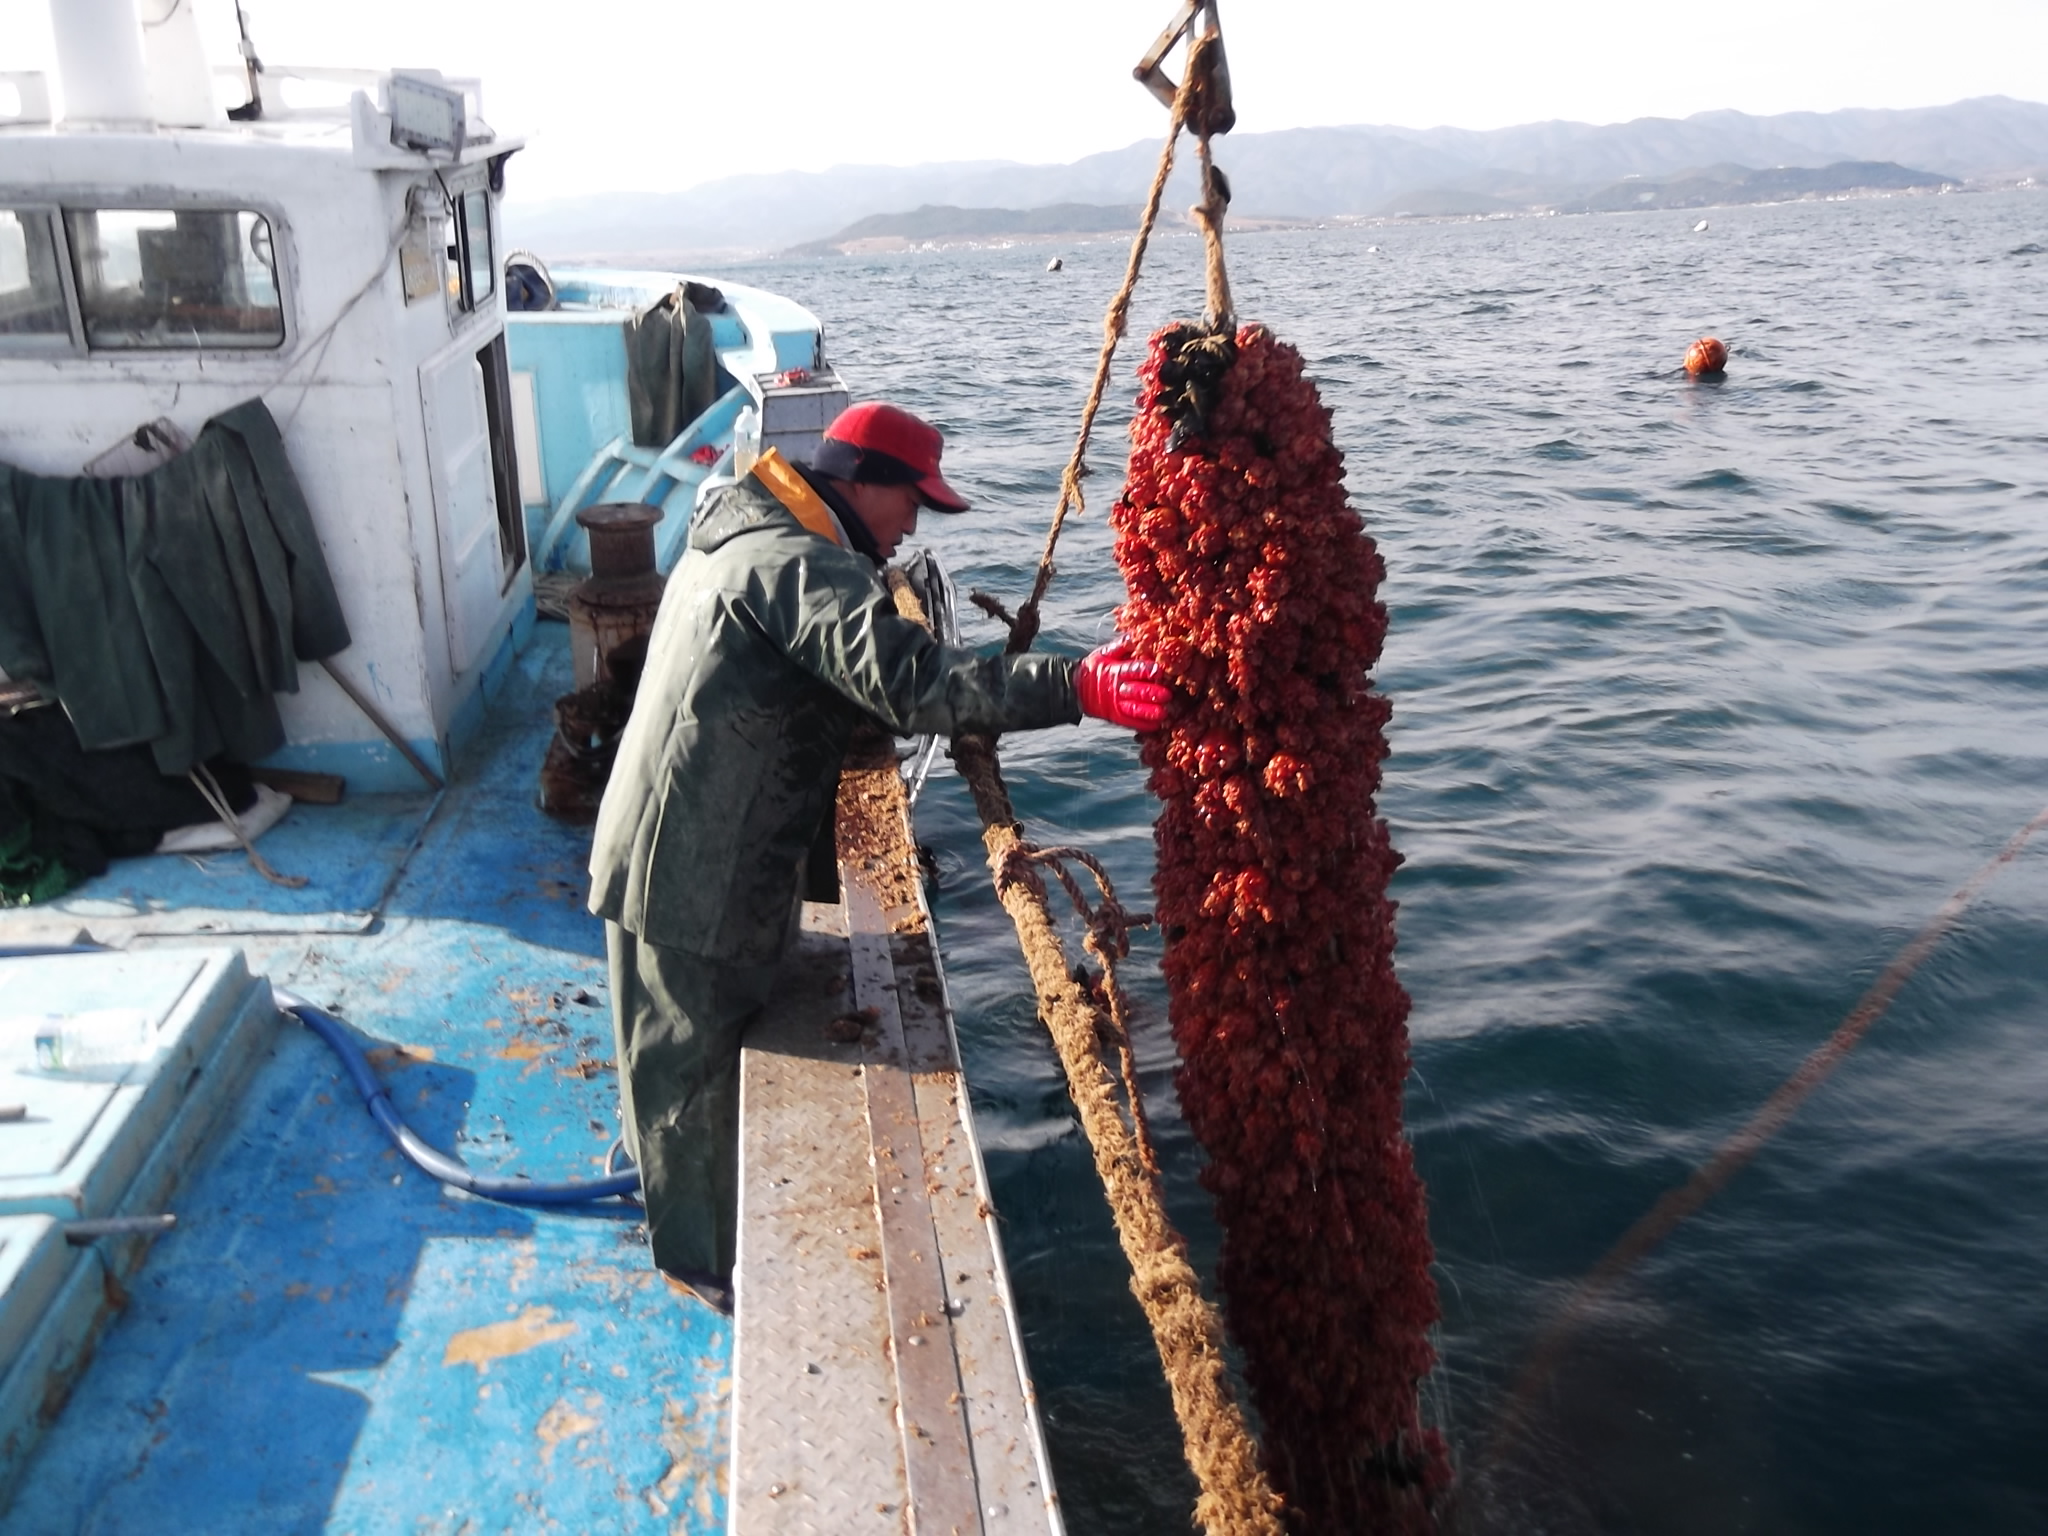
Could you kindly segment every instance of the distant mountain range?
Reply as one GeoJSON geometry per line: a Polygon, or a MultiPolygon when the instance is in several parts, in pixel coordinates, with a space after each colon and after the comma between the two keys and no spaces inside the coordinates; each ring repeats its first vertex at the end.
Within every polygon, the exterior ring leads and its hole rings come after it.
{"type": "MultiPolygon", "coordinates": [[[[1429,188],[1397,198],[1384,212],[1389,217],[1469,216],[1536,211],[1579,213],[1685,209],[1891,191],[1931,192],[1958,187],[1959,180],[1886,162],[1855,161],[1820,168],[1782,167],[1760,170],[1737,165],[1718,165],[1658,180],[1632,176],[1586,195],[1569,187],[1552,187],[1547,197],[1524,185],[1516,198],[1457,188],[1429,188]]],[[[913,245],[1079,236],[1135,231],[1141,211],[1138,206],[1061,203],[1039,208],[977,208],[927,204],[908,212],[870,215],[822,239],[800,244],[781,253],[786,257],[836,255],[906,248],[913,245]]],[[[1167,209],[1162,218],[1173,222],[1179,216],[1167,209]]]]}
{"type": "Polygon", "coordinates": [[[1731,163],[1681,171],[1666,177],[1631,176],[1590,192],[1570,185],[1499,176],[1475,178],[1462,185],[1419,189],[1395,198],[1381,212],[1389,216],[1454,216],[1553,210],[1566,213],[1619,212],[1710,207],[1879,192],[1910,191],[1931,192],[1963,185],[1965,179],[1916,170],[1887,161],[1846,161],[1819,168],[1785,166],[1761,170],[1731,163]]]}
{"type": "MultiPolygon", "coordinates": [[[[1620,186],[1642,206],[1683,206],[1680,181],[1801,169],[1817,171],[1880,162],[1937,178],[1971,181],[2048,173],[2048,105],[1987,96],[1934,108],[1750,115],[1728,110],[1602,126],[1555,121],[1488,131],[1360,126],[1234,134],[1218,143],[1218,159],[1231,175],[1241,215],[1312,219],[1410,212],[1472,213],[1547,206],[1592,208],[1620,186]]],[[[516,165],[504,218],[513,242],[551,257],[673,258],[699,253],[772,250],[828,239],[870,217],[930,206],[1036,211],[1064,204],[1127,209],[1141,199],[1157,159],[1157,143],[1145,141],[1064,165],[964,162],[732,177],[679,192],[614,194],[529,203],[517,197],[516,165]]],[[[1194,201],[1193,176],[1183,166],[1169,192],[1170,207],[1194,201]]]]}
{"type": "Polygon", "coordinates": [[[1566,205],[1561,211],[1613,212],[1660,208],[1688,208],[1777,201],[1874,191],[1934,191],[1962,184],[1959,179],[1911,169],[1892,162],[1849,161],[1817,169],[1784,166],[1761,170],[1736,165],[1715,166],[1658,182],[1636,177],[1610,186],[1579,203],[1566,205]]]}
{"type": "Polygon", "coordinates": [[[800,245],[783,254],[794,256],[842,253],[851,250],[926,241],[1109,233],[1135,230],[1141,213],[1140,206],[1061,203],[1035,208],[973,208],[927,204],[909,212],[872,214],[820,240],[800,245]]]}

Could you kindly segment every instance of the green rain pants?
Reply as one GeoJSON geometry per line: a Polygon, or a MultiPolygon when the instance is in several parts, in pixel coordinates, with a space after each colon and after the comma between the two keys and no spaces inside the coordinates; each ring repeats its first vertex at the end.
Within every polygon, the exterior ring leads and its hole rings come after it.
{"type": "Polygon", "coordinates": [[[640,1172],[653,1260],[658,1268],[681,1278],[730,1283],[736,1246],[740,1050],[743,1032],[772,991],[779,966],[732,966],[643,941],[616,923],[606,923],[623,1129],[627,1148],[640,1172]]]}

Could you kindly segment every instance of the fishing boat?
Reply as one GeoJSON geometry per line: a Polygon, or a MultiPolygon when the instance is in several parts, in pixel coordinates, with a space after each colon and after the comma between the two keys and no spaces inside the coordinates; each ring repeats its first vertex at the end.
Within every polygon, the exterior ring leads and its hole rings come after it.
{"type": "MultiPolygon", "coordinates": [[[[536,607],[589,566],[594,509],[632,504],[665,570],[699,497],[768,445],[801,457],[848,398],[814,316],[782,297],[708,276],[563,267],[499,248],[499,196],[520,141],[490,128],[477,81],[243,64],[210,72],[187,7],[56,0],[61,112],[43,75],[7,75],[14,115],[0,120],[0,460],[41,541],[7,579],[49,634],[97,633],[88,590],[58,580],[46,545],[95,526],[172,570],[210,569],[190,487],[221,466],[205,515],[233,506],[260,555],[227,610],[331,590],[340,645],[271,660],[277,745],[252,770],[291,807],[248,849],[141,856],[0,917],[0,1521],[4,1531],[1058,1531],[1060,1524],[911,834],[910,798],[929,755],[877,744],[843,776],[837,887],[804,906],[802,941],[743,1058],[741,1239],[733,1320],[662,1282],[621,1168],[602,925],[585,911],[587,832],[536,809],[535,774],[559,727],[554,702],[602,668],[536,607]]],[[[67,719],[87,736],[85,700],[112,675],[73,648],[3,681],[7,721],[67,719]]],[[[943,628],[950,589],[929,562],[905,586],[943,628]]],[[[198,643],[238,618],[185,610],[198,643]]]]}

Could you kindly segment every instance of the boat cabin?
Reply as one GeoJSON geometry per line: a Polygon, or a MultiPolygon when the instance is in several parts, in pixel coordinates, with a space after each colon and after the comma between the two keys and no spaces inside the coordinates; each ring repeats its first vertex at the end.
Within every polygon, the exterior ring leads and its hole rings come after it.
{"type": "MultiPolygon", "coordinates": [[[[111,15],[99,47],[59,45],[68,105],[56,121],[43,83],[16,81],[17,117],[0,125],[0,460],[41,476],[138,474],[184,448],[213,416],[260,398],[279,425],[355,641],[333,660],[423,759],[445,775],[454,746],[480,723],[485,685],[533,614],[525,531],[518,514],[496,223],[505,160],[520,146],[484,124],[478,84],[417,76],[306,74],[312,84],[347,92],[342,109],[290,106],[289,76],[266,74],[262,117],[230,121],[203,78],[183,82],[207,107],[157,122],[149,69],[120,70],[122,32],[111,15]]],[[[276,764],[339,773],[360,790],[409,788],[418,779],[364,711],[319,669],[305,671],[299,693],[280,698],[288,740],[276,764]]]]}
{"type": "Polygon", "coordinates": [[[522,146],[483,120],[480,83],[431,73],[264,68],[248,105],[230,111],[189,30],[189,7],[143,33],[131,0],[69,0],[55,9],[62,107],[42,73],[0,76],[0,462],[44,477],[141,474],[184,449],[212,417],[257,398],[277,421],[354,641],[280,700],[288,743],[268,765],[341,774],[357,791],[404,791],[419,779],[389,738],[395,734],[444,779],[534,615],[533,569],[587,570],[587,544],[573,514],[600,501],[646,501],[665,508],[658,563],[673,565],[699,491],[732,473],[735,443],[807,454],[848,394],[825,363],[820,325],[802,306],[760,290],[695,282],[672,273],[563,269],[523,256],[515,310],[508,311],[499,206],[507,161],[522,146]],[[668,358],[634,337],[686,289],[700,299],[690,322],[706,342],[692,409],[635,417],[633,394],[668,358]],[[382,726],[329,673],[340,676],[382,716],[382,726]]]}

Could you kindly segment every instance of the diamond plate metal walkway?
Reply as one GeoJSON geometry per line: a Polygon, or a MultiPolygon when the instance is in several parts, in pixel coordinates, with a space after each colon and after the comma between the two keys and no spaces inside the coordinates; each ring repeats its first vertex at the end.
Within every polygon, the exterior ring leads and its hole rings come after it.
{"type": "Polygon", "coordinates": [[[903,1536],[1058,1536],[1062,1529],[960,1070],[958,1051],[893,761],[885,770],[848,770],[841,793],[841,905],[805,905],[801,935],[778,994],[750,1034],[742,1065],[742,1141],[730,1503],[733,1536],[903,1536]],[[874,838],[848,837],[863,807],[874,838]]]}

